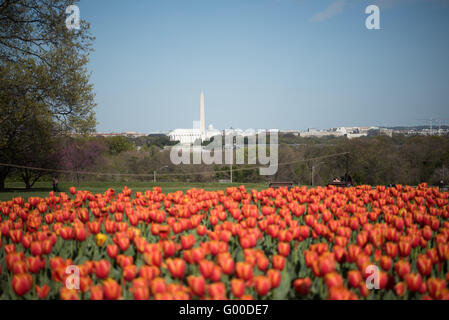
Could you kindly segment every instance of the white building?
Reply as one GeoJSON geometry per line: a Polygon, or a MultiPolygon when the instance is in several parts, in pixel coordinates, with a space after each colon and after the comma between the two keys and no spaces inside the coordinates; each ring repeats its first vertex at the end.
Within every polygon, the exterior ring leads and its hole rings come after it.
{"type": "Polygon", "coordinates": [[[192,144],[199,139],[203,142],[203,141],[208,140],[214,136],[221,135],[221,131],[216,129],[215,130],[211,123],[206,130],[205,125],[205,113],[204,94],[205,93],[201,92],[200,101],[200,121],[193,121],[193,129],[176,129],[167,133],[171,141],[178,141],[182,144],[192,144]]]}

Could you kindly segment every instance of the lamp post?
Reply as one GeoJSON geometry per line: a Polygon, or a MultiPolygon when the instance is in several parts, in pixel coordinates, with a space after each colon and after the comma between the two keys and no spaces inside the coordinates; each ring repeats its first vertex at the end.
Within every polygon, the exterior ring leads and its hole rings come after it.
{"type": "Polygon", "coordinates": [[[166,165],[164,166],[163,166],[153,172],[154,176],[154,180],[153,178],[154,183],[156,183],[156,173],[159,169],[160,170],[164,168],[165,168],[169,167],[166,165]]]}
{"type": "Polygon", "coordinates": [[[315,166],[318,167],[319,165],[325,163],[323,162],[319,162],[319,163],[312,165],[311,180],[312,186],[314,186],[314,176],[315,166]]]}

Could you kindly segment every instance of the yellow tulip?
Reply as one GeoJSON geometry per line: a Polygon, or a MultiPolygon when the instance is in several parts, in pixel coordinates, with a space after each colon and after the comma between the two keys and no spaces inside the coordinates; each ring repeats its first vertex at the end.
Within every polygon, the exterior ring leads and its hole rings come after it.
{"type": "Polygon", "coordinates": [[[95,236],[95,241],[98,246],[101,246],[106,242],[107,236],[103,234],[99,233],[95,236]]]}

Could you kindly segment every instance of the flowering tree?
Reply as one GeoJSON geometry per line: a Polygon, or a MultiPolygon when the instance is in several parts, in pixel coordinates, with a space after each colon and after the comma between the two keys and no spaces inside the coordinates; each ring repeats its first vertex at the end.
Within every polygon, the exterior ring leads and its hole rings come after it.
{"type": "Polygon", "coordinates": [[[59,151],[57,153],[57,160],[61,169],[71,171],[75,177],[78,185],[83,177],[84,176],[82,172],[87,170],[96,164],[101,162],[103,159],[103,153],[107,150],[106,146],[98,141],[92,140],[88,140],[86,141],[70,139],[65,141],[60,147],[59,151]]]}

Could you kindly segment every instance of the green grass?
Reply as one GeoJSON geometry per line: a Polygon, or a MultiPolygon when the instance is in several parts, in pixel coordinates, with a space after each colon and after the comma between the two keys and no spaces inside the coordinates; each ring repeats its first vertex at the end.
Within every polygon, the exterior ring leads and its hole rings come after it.
{"type": "MultiPolygon", "coordinates": [[[[59,191],[68,193],[71,186],[75,186],[79,189],[84,190],[88,190],[95,194],[96,193],[104,193],[108,188],[112,188],[117,192],[119,192],[126,186],[132,189],[133,193],[139,191],[151,190],[155,186],[161,187],[163,193],[167,193],[174,192],[178,190],[185,191],[192,188],[211,190],[222,190],[232,186],[238,187],[242,184],[246,186],[247,190],[255,189],[259,190],[268,188],[268,184],[264,183],[200,183],[168,182],[162,182],[158,183],[150,182],[82,182],[80,186],[76,186],[76,183],[61,181],[59,184],[59,191]]],[[[30,197],[46,197],[51,190],[52,192],[52,181],[45,182],[43,181],[35,184],[32,189],[26,190],[22,182],[7,182],[5,192],[0,192],[0,201],[8,201],[15,197],[21,197],[26,200],[30,197]]]]}

